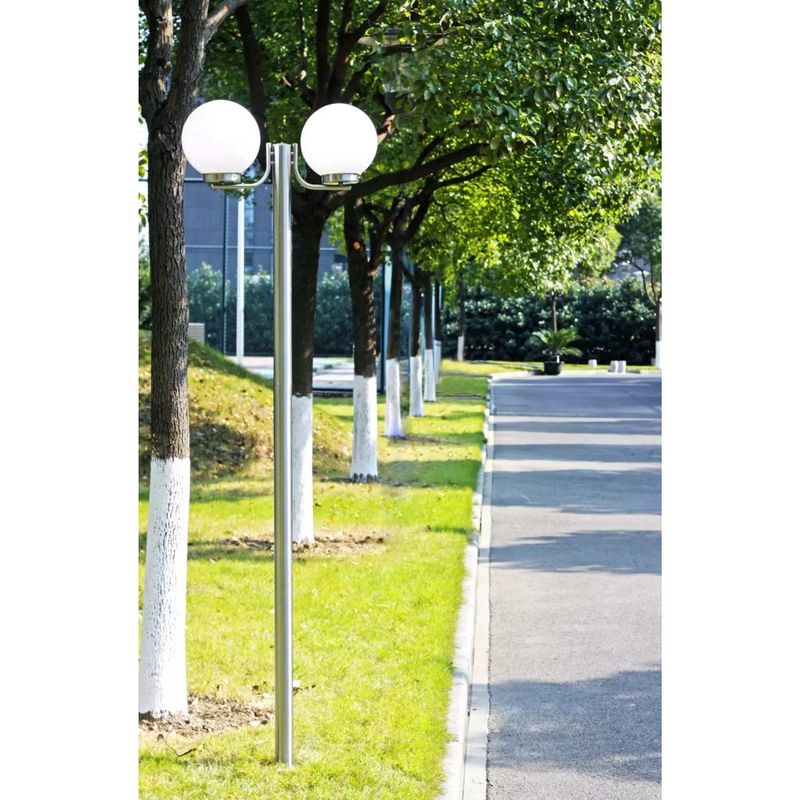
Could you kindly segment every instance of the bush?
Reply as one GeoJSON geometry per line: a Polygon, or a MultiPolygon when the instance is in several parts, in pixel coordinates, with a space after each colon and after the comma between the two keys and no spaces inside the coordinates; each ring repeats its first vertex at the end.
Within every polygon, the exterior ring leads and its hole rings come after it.
{"type": "Polygon", "coordinates": [[[149,260],[145,252],[140,250],[139,259],[139,328],[143,330],[150,330],[152,327],[152,310],[151,287],[150,269],[149,260]]]}
{"type": "MultiPolygon", "coordinates": [[[[352,356],[353,346],[352,309],[347,272],[327,273],[317,284],[314,341],[315,355],[352,356]]],[[[249,355],[272,355],[274,348],[274,303],[272,274],[260,267],[257,273],[245,276],[245,352],[249,355]]],[[[205,263],[190,273],[188,279],[190,322],[205,322],[206,344],[222,351],[221,320],[221,272],[205,263]]],[[[234,354],[236,345],[236,306],[235,285],[226,280],[225,354],[234,354]]],[[[376,312],[380,314],[379,299],[376,295],[376,312]]]]}
{"type": "MultiPolygon", "coordinates": [[[[559,297],[557,307],[559,328],[573,327],[578,333],[577,344],[585,356],[567,356],[562,360],[573,363],[595,357],[602,363],[621,358],[632,364],[649,364],[654,355],[655,312],[642,297],[641,288],[634,278],[617,283],[605,282],[589,287],[576,288],[559,297]]],[[[550,330],[553,324],[550,299],[534,296],[503,298],[495,297],[483,288],[468,290],[465,306],[466,320],[465,357],[472,360],[538,360],[540,355],[531,338],[536,330],[550,330]]],[[[445,307],[445,355],[455,357],[458,332],[458,308],[454,302],[445,307]]]]}

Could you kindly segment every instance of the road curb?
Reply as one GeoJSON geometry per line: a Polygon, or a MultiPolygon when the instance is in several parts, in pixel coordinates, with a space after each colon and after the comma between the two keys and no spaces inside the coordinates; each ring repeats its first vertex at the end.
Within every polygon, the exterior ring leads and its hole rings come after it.
{"type": "Polygon", "coordinates": [[[486,489],[486,472],[487,454],[491,433],[491,419],[493,410],[492,385],[495,376],[490,376],[484,415],[484,437],[486,442],[481,449],[481,461],[472,502],[472,520],[473,534],[464,554],[465,574],[462,585],[462,603],[457,623],[453,664],[454,675],[450,693],[448,717],[448,733],[452,739],[448,742],[443,764],[445,777],[438,800],[461,800],[464,795],[467,758],[468,733],[470,726],[470,701],[475,641],[477,606],[480,554],[482,547],[482,527],[484,520],[484,500],[486,489]]]}

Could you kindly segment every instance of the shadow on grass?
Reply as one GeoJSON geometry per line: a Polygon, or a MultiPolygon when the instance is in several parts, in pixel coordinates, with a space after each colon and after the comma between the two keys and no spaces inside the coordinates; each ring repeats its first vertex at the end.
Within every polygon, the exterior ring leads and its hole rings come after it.
{"type": "MultiPolygon", "coordinates": [[[[263,444],[259,450],[259,441],[255,436],[243,433],[229,425],[220,423],[205,417],[200,421],[193,422],[190,432],[190,443],[192,478],[208,479],[232,476],[239,472],[247,465],[259,459],[272,457],[263,444]]],[[[149,481],[150,448],[149,412],[140,415],[139,475],[143,482],[149,481]]]]}
{"type": "MultiPolygon", "coordinates": [[[[189,542],[188,555],[188,560],[219,560],[260,563],[273,561],[273,550],[269,548],[252,548],[221,544],[218,540],[202,540],[189,542]]],[[[297,554],[294,559],[297,560],[297,554]]]]}

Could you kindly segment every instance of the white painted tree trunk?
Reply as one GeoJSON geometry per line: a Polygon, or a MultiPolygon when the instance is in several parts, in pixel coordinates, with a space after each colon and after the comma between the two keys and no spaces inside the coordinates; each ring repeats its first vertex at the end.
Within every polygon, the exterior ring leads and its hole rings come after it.
{"type": "Polygon", "coordinates": [[[401,386],[399,364],[398,359],[394,358],[386,360],[386,403],[384,433],[388,438],[403,438],[403,430],[400,400],[401,394],[401,386]]]}
{"type": "Polygon", "coordinates": [[[152,458],[150,468],[150,489],[139,672],[139,711],[157,717],[169,714],[184,715],[188,714],[185,643],[186,611],[186,587],[190,482],[190,458],[157,459],[152,458]]]}
{"type": "Polygon", "coordinates": [[[661,342],[656,340],[655,347],[655,353],[654,366],[661,369],[661,342]]]}
{"type": "Polygon", "coordinates": [[[463,335],[459,335],[457,342],[457,361],[464,361],[464,354],[465,338],[463,335]]]}
{"type": "Polygon", "coordinates": [[[419,417],[424,416],[422,382],[422,371],[421,356],[410,356],[409,393],[409,416],[414,416],[419,417]]]}
{"type": "Polygon", "coordinates": [[[376,376],[367,377],[356,375],[354,379],[353,394],[353,435],[351,469],[351,477],[356,480],[372,480],[378,477],[377,441],[378,435],[377,394],[376,376]]]}
{"type": "Polygon", "coordinates": [[[434,350],[430,349],[425,349],[425,370],[424,393],[424,402],[436,402],[436,376],[434,350]]]}
{"type": "Polygon", "coordinates": [[[434,340],[435,375],[436,383],[438,384],[440,378],[442,355],[442,344],[441,340],[434,340]]]}
{"type": "Polygon", "coordinates": [[[313,418],[313,409],[312,396],[292,395],[291,409],[292,457],[292,538],[295,543],[314,543],[313,502],[312,438],[313,418]]]}

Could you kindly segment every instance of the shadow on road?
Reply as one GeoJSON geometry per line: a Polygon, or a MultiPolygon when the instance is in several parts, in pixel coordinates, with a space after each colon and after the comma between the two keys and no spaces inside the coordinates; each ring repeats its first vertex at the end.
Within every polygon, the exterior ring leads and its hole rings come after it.
{"type": "Polygon", "coordinates": [[[508,768],[531,774],[546,770],[567,770],[619,779],[661,782],[661,749],[661,669],[655,669],[620,672],[610,677],[568,683],[524,681],[493,683],[491,689],[493,712],[492,730],[504,730],[503,736],[492,738],[491,763],[494,768],[508,768]]]}
{"type": "Polygon", "coordinates": [[[528,569],[549,572],[580,572],[626,574],[661,574],[661,533],[657,530],[589,530],[520,540],[512,544],[493,546],[491,553],[492,568],[528,569]]]}

